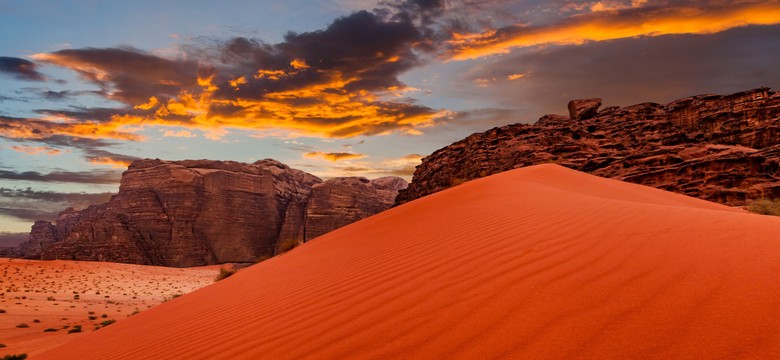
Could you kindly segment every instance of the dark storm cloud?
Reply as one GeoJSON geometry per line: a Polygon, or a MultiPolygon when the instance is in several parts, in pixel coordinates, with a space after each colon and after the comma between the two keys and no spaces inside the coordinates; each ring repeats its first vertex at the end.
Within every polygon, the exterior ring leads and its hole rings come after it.
{"type": "Polygon", "coordinates": [[[740,28],[706,36],[698,35],[675,35],[647,38],[625,39],[552,48],[542,51],[501,57],[481,64],[463,80],[471,83],[480,79],[489,79],[489,86],[477,88],[462,85],[458,96],[478,96],[496,101],[506,106],[530,106],[532,118],[523,122],[532,122],[545,113],[566,113],[566,103],[573,98],[603,97],[606,105],[628,105],[648,101],[664,103],[682,97],[705,93],[730,93],[765,86],[780,89],[780,47],[776,47],[780,32],[780,25],[758,27],[740,28]],[[526,74],[522,78],[512,81],[508,79],[509,74],[526,74]]]}
{"type": "Polygon", "coordinates": [[[45,54],[38,54],[33,57],[39,61],[72,69],[79,73],[85,79],[100,86],[108,98],[120,101],[132,105],[144,103],[152,96],[172,97],[178,95],[181,90],[196,85],[197,63],[192,61],[166,59],[137,49],[126,47],[119,48],[97,48],[67,49],[45,54]]]}
{"type": "Polygon", "coordinates": [[[44,182],[82,183],[85,184],[118,184],[121,176],[121,171],[113,170],[101,170],[74,172],[68,171],[55,171],[47,173],[43,173],[32,171],[22,172],[18,172],[10,170],[0,170],[0,179],[25,181],[44,182]]]}
{"type": "Polygon", "coordinates": [[[13,77],[18,80],[37,81],[45,81],[46,77],[37,71],[37,65],[33,62],[24,59],[12,57],[0,57],[0,72],[13,77]]]}

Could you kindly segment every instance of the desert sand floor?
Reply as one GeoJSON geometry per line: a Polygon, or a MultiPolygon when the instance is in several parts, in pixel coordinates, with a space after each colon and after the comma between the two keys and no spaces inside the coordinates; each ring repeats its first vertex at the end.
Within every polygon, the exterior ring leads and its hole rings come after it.
{"type": "Polygon", "coordinates": [[[219,268],[215,266],[183,269],[110,263],[75,261],[41,261],[10,259],[0,259],[0,344],[6,345],[0,349],[0,358],[4,355],[25,353],[32,356],[106,326],[113,321],[120,322],[132,315],[180,295],[213,283],[219,268]]]}
{"type": "Polygon", "coordinates": [[[519,169],[472,181],[389,210],[327,234],[292,251],[238,272],[233,276],[95,332],[91,332],[44,354],[41,359],[465,359],[779,359],[780,349],[780,218],[759,215],[651,188],[595,177],[550,164],[519,169]]]}

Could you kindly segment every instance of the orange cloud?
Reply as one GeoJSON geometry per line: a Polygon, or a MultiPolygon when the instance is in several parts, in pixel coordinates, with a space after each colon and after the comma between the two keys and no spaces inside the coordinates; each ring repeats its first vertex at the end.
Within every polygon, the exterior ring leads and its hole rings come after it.
{"type": "Polygon", "coordinates": [[[33,155],[38,154],[57,155],[61,153],[61,151],[50,147],[42,146],[35,147],[27,146],[21,145],[23,146],[17,146],[15,145],[10,147],[16,151],[24,153],[33,155]]]}
{"type": "Polygon", "coordinates": [[[323,152],[309,152],[304,154],[305,157],[310,158],[322,158],[329,161],[334,162],[341,161],[339,160],[358,159],[364,158],[367,156],[363,154],[350,153],[342,152],[333,152],[329,153],[323,152]]]}
{"type": "Polygon", "coordinates": [[[709,34],[750,25],[771,25],[780,23],[780,4],[776,2],[760,2],[737,4],[719,7],[704,7],[634,8],[633,5],[640,6],[645,2],[638,1],[630,7],[631,11],[609,8],[606,2],[596,3],[591,13],[574,16],[558,24],[543,27],[515,26],[496,30],[492,30],[479,34],[455,34],[450,41],[451,49],[449,57],[455,60],[474,59],[491,55],[507,53],[513,49],[546,45],[576,45],[592,41],[601,41],[642,36],[656,36],[674,34],[709,34]]]}
{"type": "Polygon", "coordinates": [[[128,160],[118,159],[110,157],[91,157],[86,160],[90,163],[96,165],[107,165],[113,168],[127,168],[132,161],[128,160]]]}

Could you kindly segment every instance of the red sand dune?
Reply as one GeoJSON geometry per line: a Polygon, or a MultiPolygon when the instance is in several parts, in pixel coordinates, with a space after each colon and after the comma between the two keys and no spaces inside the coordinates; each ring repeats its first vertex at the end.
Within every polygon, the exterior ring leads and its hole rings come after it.
{"type": "Polygon", "coordinates": [[[94,333],[88,334],[43,355],[41,359],[311,359],[510,358],[535,359],[649,359],[780,358],[780,218],[756,215],[731,208],[646,187],[595,177],[550,164],[520,169],[473,181],[404,205],[333,232],[284,255],[245,269],[232,277],[166,303],[94,333]]]}

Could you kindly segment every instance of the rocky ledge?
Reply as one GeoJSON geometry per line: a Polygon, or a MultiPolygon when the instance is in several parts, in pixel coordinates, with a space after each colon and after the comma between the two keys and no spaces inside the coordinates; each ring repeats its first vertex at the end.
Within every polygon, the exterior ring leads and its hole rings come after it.
{"type": "Polygon", "coordinates": [[[396,200],[398,205],[470,180],[519,167],[543,163],[556,163],[578,170],[601,176],[642,184],[733,206],[742,206],[757,198],[780,198],[780,96],[766,87],[728,95],[703,95],[684,98],[667,104],[645,103],[624,107],[607,107],[600,110],[602,99],[573,100],[569,105],[569,116],[545,115],[534,124],[513,124],[471,135],[426,157],[418,167],[408,188],[400,192],[396,200]]]}
{"type": "Polygon", "coordinates": [[[399,178],[383,178],[372,180],[361,178],[340,178],[324,181],[310,174],[289,167],[275,160],[263,160],[250,164],[227,161],[196,160],[168,161],[147,159],[133,162],[123,174],[119,191],[109,202],[81,210],[67,209],[59,214],[56,224],[40,220],[33,225],[29,240],[19,246],[19,255],[27,258],[89,260],[183,267],[234,262],[251,262],[274,255],[297,244],[386,209],[392,205],[398,190],[406,187],[406,182],[399,178]]]}

